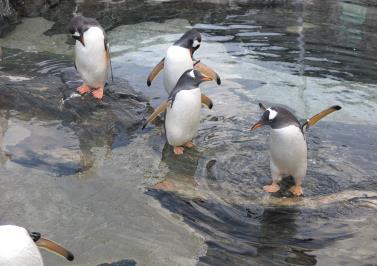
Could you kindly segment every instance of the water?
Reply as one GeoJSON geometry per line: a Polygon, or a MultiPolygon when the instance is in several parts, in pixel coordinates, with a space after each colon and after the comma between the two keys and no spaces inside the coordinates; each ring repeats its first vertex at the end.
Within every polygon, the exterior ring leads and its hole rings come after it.
{"type": "MultiPolygon", "coordinates": [[[[203,109],[201,126],[195,142],[198,147],[176,158],[164,141],[162,125],[150,126],[146,131],[117,127],[109,143],[104,133],[89,145],[91,163],[87,172],[74,174],[81,166],[77,153],[83,150],[80,143],[91,134],[77,134],[77,128],[85,130],[90,121],[85,121],[73,127],[58,119],[47,119],[38,113],[29,118],[19,111],[1,115],[8,125],[3,131],[2,148],[4,156],[3,172],[8,173],[13,169],[22,172],[31,167],[45,174],[44,182],[53,186],[48,175],[64,176],[64,186],[74,190],[67,195],[75,204],[84,204],[90,213],[96,213],[97,206],[82,199],[94,197],[105,210],[100,212],[107,219],[93,218],[93,230],[102,232],[101,241],[109,241],[111,248],[102,253],[79,250],[90,255],[92,264],[107,261],[120,261],[132,258],[141,265],[146,250],[126,247],[131,233],[135,239],[158,237],[125,228],[122,221],[130,210],[117,211],[120,205],[130,206],[139,193],[115,202],[105,202],[105,197],[121,193],[121,186],[142,186],[146,193],[159,201],[162,207],[183,218],[183,222],[204,238],[207,248],[206,252],[195,250],[200,265],[373,265],[376,261],[377,166],[375,162],[377,97],[375,75],[377,68],[376,44],[377,6],[373,1],[310,1],[88,1],[63,3],[60,16],[55,8],[42,17],[26,21],[45,30],[42,39],[39,32],[30,32],[30,41],[37,45],[19,41],[27,27],[23,27],[1,42],[3,46],[26,51],[7,49],[3,69],[17,76],[42,76],[47,73],[59,77],[61,69],[70,67],[70,47],[64,34],[67,15],[76,12],[97,18],[107,30],[111,46],[114,75],[126,79],[133,88],[149,97],[151,105],[155,107],[166,97],[160,76],[148,89],[145,80],[150,70],[164,55],[166,48],[186,30],[193,27],[201,31],[204,42],[194,56],[216,70],[222,78],[222,86],[211,83],[204,84],[203,91],[215,102],[212,110],[203,109]],[[299,199],[292,199],[286,189],[294,182],[286,178],[279,194],[269,196],[260,189],[270,181],[269,160],[267,142],[268,128],[251,133],[247,130],[259,117],[258,102],[288,106],[302,120],[331,105],[338,104],[344,108],[308,131],[308,172],[303,185],[305,196],[299,199]],[[47,144],[58,143],[59,133],[65,141],[52,147],[50,153],[65,163],[59,164],[39,146],[41,136],[51,136],[47,144]],[[132,252],[122,257],[116,250],[115,243],[121,243],[122,248],[132,252]],[[118,236],[100,223],[109,223],[122,233],[118,236]],[[106,180],[118,185],[100,191],[106,180]],[[134,170],[131,184],[125,171],[134,170]],[[28,67],[19,68],[17,62],[23,61],[28,67]],[[86,187],[80,194],[77,190],[78,185],[86,187]],[[11,138],[15,129],[20,136],[11,138]],[[93,175],[95,179],[83,181],[93,175]],[[36,152],[25,156],[29,150],[36,152]]],[[[65,223],[76,225],[82,238],[67,242],[73,245],[91,244],[87,231],[80,229],[86,221],[82,214],[65,223]]],[[[194,246],[195,240],[186,238],[179,246],[194,246]]],[[[95,114],[92,121],[100,121],[106,110],[101,115],[95,114]]],[[[159,260],[155,264],[178,264],[159,260]]],[[[167,255],[162,251],[156,257],[162,258],[167,255]]],[[[176,255],[187,256],[177,250],[176,255]]],[[[71,210],[71,216],[79,211],[71,210]]],[[[153,228],[161,228],[157,222],[153,228]]]]}

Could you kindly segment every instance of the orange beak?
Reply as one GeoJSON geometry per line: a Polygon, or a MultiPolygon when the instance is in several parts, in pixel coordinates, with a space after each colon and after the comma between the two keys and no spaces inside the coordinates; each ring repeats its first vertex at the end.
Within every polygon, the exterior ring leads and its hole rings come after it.
{"type": "Polygon", "coordinates": [[[205,76],[200,80],[203,81],[212,81],[213,79],[211,77],[205,76]]]}
{"type": "Polygon", "coordinates": [[[263,124],[259,121],[253,125],[250,130],[252,131],[263,126],[263,124]]]}

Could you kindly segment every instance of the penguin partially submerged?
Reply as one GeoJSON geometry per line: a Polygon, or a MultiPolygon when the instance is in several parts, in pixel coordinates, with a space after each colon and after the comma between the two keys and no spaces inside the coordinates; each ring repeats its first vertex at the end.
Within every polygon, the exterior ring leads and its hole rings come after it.
{"type": "MultiPolygon", "coordinates": [[[[193,54],[200,46],[202,38],[199,32],[195,29],[191,29],[184,34],[183,36],[167,49],[166,56],[156,65],[147,78],[147,85],[150,86],[152,82],[163,68],[164,70],[163,80],[165,89],[169,95],[175,87],[179,79],[185,71],[193,68],[197,70],[216,81],[219,86],[221,84],[221,80],[218,74],[207,66],[200,62],[193,59],[193,54]]],[[[202,103],[206,105],[211,109],[213,105],[212,101],[206,96],[202,94],[202,103]]]]}
{"type": "Polygon", "coordinates": [[[76,16],[71,19],[68,28],[72,38],[76,40],[75,45],[75,66],[84,82],[77,90],[81,94],[91,92],[95,98],[102,99],[104,87],[108,76],[108,71],[111,66],[109,50],[109,45],[104,30],[96,19],[80,16],[76,16]]]}
{"type": "Polygon", "coordinates": [[[304,134],[304,130],[317,123],[319,120],[335,111],[340,110],[340,106],[336,105],[326,109],[307,120],[305,123],[301,124],[293,114],[285,108],[276,106],[267,108],[260,103],[258,104],[264,112],[261,119],[250,128],[254,130],[265,125],[271,126],[272,130],[271,130],[269,147],[270,155],[270,166],[272,178],[272,184],[270,185],[264,186],[264,191],[272,193],[281,190],[278,184],[284,176],[292,176],[295,181],[295,185],[290,188],[289,190],[295,197],[304,194],[301,186],[303,178],[305,177],[307,168],[307,146],[304,134]]]}
{"type": "Polygon", "coordinates": [[[36,266],[44,266],[42,257],[38,248],[42,248],[54,253],[62,256],[71,262],[74,258],[74,255],[69,251],[52,241],[42,237],[40,233],[34,232],[28,232],[25,228],[14,225],[0,225],[0,266],[17,266],[21,265],[36,266]]]}
{"type": "Polygon", "coordinates": [[[182,74],[175,87],[171,92],[168,99],[161,104],[146,121],[143,127],[143,129],[158,116],[158,115],[166,110],[165,117],[165,134],[168,142],[174,149],[174,153],[177,155],[183,154],[184,150],[184,146],[190,148],[194,146],[192,140],[197,133],[200,121],[201,99],[202,95],[199,86],[202,82],[212,80],[212,78],[203,74],[197,70],[189,69],[182,74]]]}

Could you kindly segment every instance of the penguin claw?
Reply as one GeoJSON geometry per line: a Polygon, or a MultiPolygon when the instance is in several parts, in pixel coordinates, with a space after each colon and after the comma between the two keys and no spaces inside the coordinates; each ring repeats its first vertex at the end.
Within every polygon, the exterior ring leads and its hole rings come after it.
{"type": "Polygon", "coordinates": [[[279,185],[275,184],[277,183],[273,183],[270,185],[264,186],[263,189],[265,192],[272,193],[278,192],[280,189],[279,185]]]}
{"type": "Polygon", "coordinates": [[[289,190],[294,196],[298,196],[297,197],[302,195],[303,193],[302,187],[299,185],[296,185],[292,186],[289,190]]]}
{"type": "Polygon", "coordinates": [[[174,149],[173,150],[175,155],[182,155],[184,151],[184,147],[174,147],[174,149]]]}

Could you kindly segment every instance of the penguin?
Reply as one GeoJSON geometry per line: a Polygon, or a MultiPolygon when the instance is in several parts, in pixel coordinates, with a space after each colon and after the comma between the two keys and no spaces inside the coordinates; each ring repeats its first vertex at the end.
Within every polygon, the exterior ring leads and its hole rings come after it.
{"type": "Polygon", "coordinates": [[[199,86],[203,81],[210,81],[213,79],[203,74],[197,70],[189,69],[184,72],[179,79],[175,87],[171,92],[168,99],[161,104],[146,121],[143,126],[143,129],[158,116],[158,115],[166,110],[164,124],[165,122],[165,133],[167,141],[173,148],[174,153],[177,155],[183,154],[185,147],[190,148],[194,147],[192,140],[197,133],[200,121],[201,99],[201,90],[199,86]]]}
{"type": "Polygon", "coordinates": [[[80,16],[75,16],[70,21],[68,29],[72,37],[75,41],[75,66],[84,82],[77,90],[81,95],[86,93],[91,92],[94,97],[100,100],[103,96],[103,92],[109,69],[111,66],[110,56],[109,52],[110,46],[104,30],[96,19],[80,16]]]}
{"type": "Polygon", "coordinates": [[[288,190],[295,196],[299,196],[303,194],[302,185],[303,178],[305,177],[307,169],[307,146],[304,134],[304,130],[317,123],[319,120],[333,112],[341,109],[341,107],[336,105],[326,109],[307,120],[302,125],[295,116],[291,112],[284,108],[275,106],[268,108],[259,103],[260,107],[264,112],[260,120],[251,127],[251,131],[266,125],[270,126],[272,128],[270,136],[269,146],[270,158],[270,167],[272,178],[272,184],[263,187],[265,191],[271,193],[281,190],[278,184],[284,176],[292,176],[295,181],[295,185],[288,190]]]}
{"type": "MultiPolygon", "coordinates": [[[[175,87],[179,79],[185,71],[194,68],[199,71],[210,77],[217,82],[218,86],[221,84],[221,80],[218,74],[207,66],[202,63],[198,60],[194,60],[193,55],[196,50],[200,47],[202,38],[200,33],[196,29],[192,29],[183,34],[183,36],[167,49],[166,55],[154,68],[150,73],[147,79],[147,85],[150,86],[153,81],[162,69],[164,69],[163,82],[164,80],[164,88],[169,95],[175,87]]],[[[213,105],[212,101],[205,95],[203,97],[203,103],[211,109],[213,105]]]]}
{"type": "Polygon", "coordinates": [[[74,255],[69,251],[50,240],[41,237],[41,234],[36,232],[28,232],[25,228],[14,225],[0,225],[0,266],[16,266],[20,265],[39,266],[44,265],[42,257],[38,247],[43,248],[51,252],[55,253],[64,257],[71,262],[74,259],[74,255]]]}

